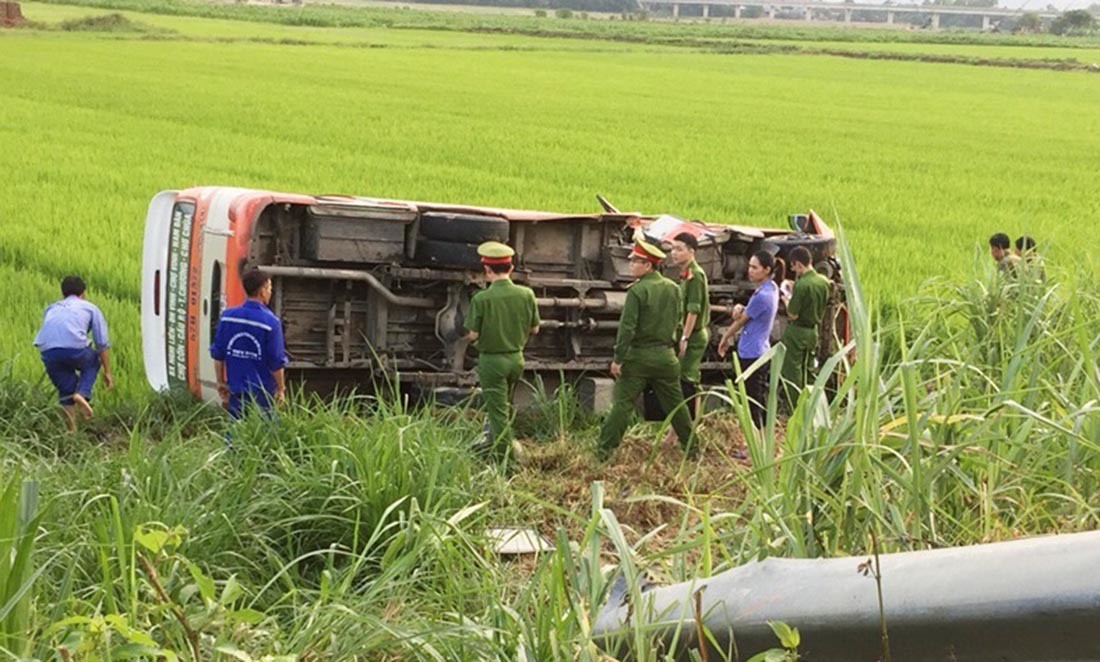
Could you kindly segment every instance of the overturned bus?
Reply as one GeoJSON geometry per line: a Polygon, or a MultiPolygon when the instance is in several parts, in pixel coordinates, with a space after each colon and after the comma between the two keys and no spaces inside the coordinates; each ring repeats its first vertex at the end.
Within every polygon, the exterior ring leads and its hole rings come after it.
{"type": "Polygon", "coordinates": [[[679,220],[672,216],[623,213],[599,196],[602,211],[594,213],[561,213],[336,195],[306,195],[223,187],[198,187],[158,193],[149,204],[144,233],[142,300],[143,355],[148,380],[155,389],[185,388],[197,398],[217,401],[215,368],[207,350],[221,311],[245,301],[240,275],[250,267],[262,267],[274,280],[270,306],[284,323],[288,382],[317,393],[349,388],[363,391],[384,380],[422,394],[475,385],[476,350],[463,339],[462,323],[472,294],[482,285],[476,246],[487,239],[507,242],[517,250],[515,280],[534,289],[542,318],[542,332],[530,340],[525,353],[527,374],[551,388],[563,378],[576,383],[597,408],[612,383],[607,376],[619,317],[630,282],[628,255],[636,232],[660,244],[685,231],[698,237],[697,261],[709,276],[712,311],[711,343],[702,365],[704,383],[723,383],[731,366],[717,357],[717,340],[733,304],[746,302],[754,287],[746,274],[749,256],[761,248],[783,257],[796,245],[810,248],[817,268],[834,282],[819,352],[830,353],[848,336],[841,275],[832,232],[815,213],[791,215],[792,229],[767,229],[679,220]]]}

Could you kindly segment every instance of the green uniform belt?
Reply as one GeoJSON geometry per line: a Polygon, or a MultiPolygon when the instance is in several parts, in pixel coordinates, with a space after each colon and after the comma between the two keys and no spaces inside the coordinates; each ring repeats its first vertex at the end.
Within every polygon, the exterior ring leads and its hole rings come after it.
{"type": "Polygon", "coordinates": [[[812,329],[816,329],[819,323],[801,323],[797,320],[789,323],[792,325],[801,328],[812,329]]]}

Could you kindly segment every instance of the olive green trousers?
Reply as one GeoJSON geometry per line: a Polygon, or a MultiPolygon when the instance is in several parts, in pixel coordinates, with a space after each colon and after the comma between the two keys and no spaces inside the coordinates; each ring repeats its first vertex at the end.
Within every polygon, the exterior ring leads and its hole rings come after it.
{"type": "Polygon", "coordinates": [[[781,370],[787,402],[793,407],[799,394],[806,384],[812,372],[814,358],[818,342],[817,328],[800,327],[793,324],[788,324],[782,336],[782,342],[785,346],[786,351],[781,370]]]}
{"type": "Polygon", "coordinates": [[[505,462],[510,455],[513,438],[512,424],[513,416],[511,401],[513,392],[523,372],[524,360],[521,352],[509,353],[480,354],[478,358],[478,375],[488,422],[490,441],[490,451],[494,459],[499,462],[505,462]]]}
{"type": "Polygon", "coordinates": [[[674,351],[670,348],[637,348],[630,351],[622,365],[621,374],[614,384],[612,407],[601,428],[598,441],[597,454],[600,459],[606,459],[618,447],[634,413],[636,397],[647,387],[652,389],[660,406],[666,415],[672,413],[671,423],[685,452],[694,452],[694,438],[692,420],[684,404],[680,381],[680,365],[674,351]]]}
{"type": "Polygon", "coordinates": [[[701,379],[701,364],[709,339],[709,332],[704,330],[699,333],[694,333],[689,340],[683,356],[679,358],[680,370],[680,379],[686,382],[699,383],[701,379]]]}

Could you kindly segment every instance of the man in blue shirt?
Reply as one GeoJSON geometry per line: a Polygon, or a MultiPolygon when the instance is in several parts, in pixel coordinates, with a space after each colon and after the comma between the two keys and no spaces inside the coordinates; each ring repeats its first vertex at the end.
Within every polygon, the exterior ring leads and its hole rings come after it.
{"type": "Polygon", "coordinates": [[[84,299],[85,283],[79,276],[67,276],[62,281],[61,288],[63,299],[46,307],[42,325],[33,343],[39,351],[48,376],[58,391],[60,403],[65,414],[67,428],[71,431],[75,430],[75,408],[87,419],[94,415],[91,406],[92,390],[101,365],[107,389],[113,388],[114,381],[110,371],[108,334],[104,316],[98,307],[84,299]],[[89,345],[89,331],[95,346],[94,350],[89,345]]]}
{"type": "Polygon", "coordinates": [[[240,418],[246,403],[253,402],[266,412],[285,399],[284,368],[287,362],[281,320],[267,307],[272,291],[271,278],[258,269],[251,269],[242,276],[242,283],[248,299],[243,305],[225,310],[220,317],[209,353],[215,361],[219,395],[232,418],[240,418]]]}

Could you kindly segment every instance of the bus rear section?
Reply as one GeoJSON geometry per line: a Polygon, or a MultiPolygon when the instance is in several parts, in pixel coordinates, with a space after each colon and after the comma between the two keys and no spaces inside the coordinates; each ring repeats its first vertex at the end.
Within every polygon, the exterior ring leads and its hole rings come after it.
{"type": "Polygon", "coordinates": [[[150,385],[158,391],[185,389],[197,398],[217,400],[214,366],[207,350],[221,312],[228,305],[227,288],[229,278],[227,254],[232,234],[229,219],[230,206],[241,193],[241,189],[219,188],[159,192],[151,201],[147,212],[143,250],[141,315],[145,372],[150,385]]]}

